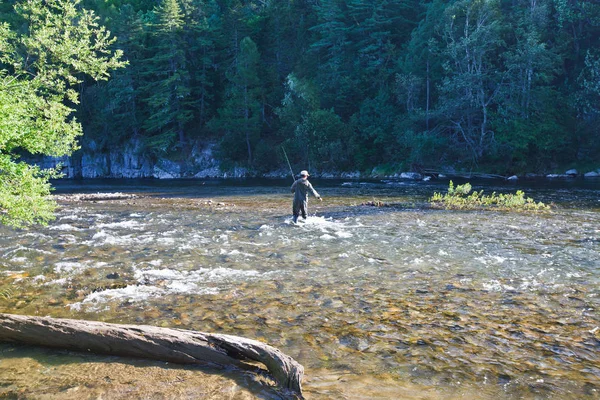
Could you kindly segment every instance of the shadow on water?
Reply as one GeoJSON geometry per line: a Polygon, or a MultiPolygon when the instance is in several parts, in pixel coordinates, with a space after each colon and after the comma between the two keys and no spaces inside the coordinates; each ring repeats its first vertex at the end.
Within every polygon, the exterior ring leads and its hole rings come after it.
{"type": "Polygon", "coordinates": [[[107,396],[112,399],[143,398],[151,398],[162,392],[161,398],[194,398],[212,394],[238,393],[238,398],[254,398],[268,400],[281,400],[286,397],[275,387],[274,383],[266,371],[254,365],[244,364],[237,366],[220,367],[208,364],[183,365],[144,359],[81,353],[72,351],[14,344],[0,344],[0,399],[37,397],[40,392],[45,392],[45,398],[86,398],[107,396]],[[26,370],[27,376],[22,376],[26,370]]]}

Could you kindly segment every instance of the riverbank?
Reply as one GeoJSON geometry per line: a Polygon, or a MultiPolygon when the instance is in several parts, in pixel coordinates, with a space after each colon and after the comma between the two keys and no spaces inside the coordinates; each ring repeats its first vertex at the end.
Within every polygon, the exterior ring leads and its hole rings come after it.
{"type": "MultiPolygon", "coordinates": [[[[55,158],[47,157],[27,160],[44,168],[54,168],[58,166],[66,178],[118,178],[143,179],[147,178],[160,179],[220,179],[257,178],[288,179],[292,173],[289,168],[281,168],[266,172],[261,172],[238,166],[225,167],[216,157],[216,145],[211,143],[200,143],[194,146],[188,157],[177,161],[166,158],[153,158],[144,153],[140,143],[134,141],[116,150],[105,152],[95,151],[95,147],[88,144],[86,151],[81,150],[68,157],[55,158]]],[[[400,167],[388,166],[377,166],[368,171],[310,170],[312,178],[335,179],[391,179],[425,181],[432,179],[501,179],[512,180],[561,179],[583,178],[588,179],[600,178],[600,164],[596,169],[587,167],[585,171],[569,169],[559,173],[535,173],[531,172],[520,175],[505,175],[482,172],[464,171],[451,166],[445,166],[435,169],[420,169],[416,171],[405,170],[400,167]]]]}

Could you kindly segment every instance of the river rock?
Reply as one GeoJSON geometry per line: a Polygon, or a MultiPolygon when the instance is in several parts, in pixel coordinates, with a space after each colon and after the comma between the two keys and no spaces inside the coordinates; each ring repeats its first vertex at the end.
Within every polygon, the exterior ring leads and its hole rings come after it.
{"type": "Polygon", "coordinates": [[[352,172],[345,172],[341,174],[341,178],[348,179],[359,179],[360,177],[360,172],[356,171],[352,172]]]}
{"type": "Polygon", "coordinates": [[[546,178],[552,179],[561,178],[568,178],[571,176],[564,174],[550,174],[546,175],[546,178]]]}
{"type": "Polygon", "coordinates": [[[402,172],[400,175],[400,179],[420,180],[422,179],[422,175],[418,173],[414,172],[402,172]]]}
{"type": "Polygon", "coordinates": [[[194,176],[194,178],[217,178],[223,175],[218,167],[213,167],[211,168],[207,168],[197,172],[194,176]]]}
{"type": "Polygon", "coordinates": [[[267,178],[283,179],[295,175],[288,169],[279,169],[277,170],[276,170],[265,173],[262,174],[262,177],[267,178]]]}
{"type": "Polygon", "coordinates": [[[518,179],[519,178],[515,175],[511,176],[506,179],[509,181],[517,181],[518,179]]]}
{"type": "Polygon", "coordinates": [[[578,171],[575,169],[571,169],[567,171],[566,170],[565,175],[574,176],[578,175],[578,171]]]}
{"type": "Polygon", "coordinates": [[[600,177],[600,174],[598,172],[594,171],[590,171],[590,172],[584,174],[584,177],[589,178],[596,177],[600,177]]]}

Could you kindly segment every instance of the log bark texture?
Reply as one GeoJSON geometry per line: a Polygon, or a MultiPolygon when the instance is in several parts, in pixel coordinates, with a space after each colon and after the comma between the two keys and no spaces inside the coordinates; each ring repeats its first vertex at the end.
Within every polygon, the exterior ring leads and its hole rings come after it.
{"type": "Polygon", "coordinates": [[[304,373],[303,366],[276,348],[254,340],[228,335],[206,333],[180,329],[162,328],[144,325],[126,325],[80,320],[26,316],[0,313],[0,342],[11,342],[112,355],[145,358],[182,364],[211,363],[227,366],[246,360],[258,361],[264,364],[280,386],[295,393],[298,397],[302,397],[301,381],[304,373]]]}

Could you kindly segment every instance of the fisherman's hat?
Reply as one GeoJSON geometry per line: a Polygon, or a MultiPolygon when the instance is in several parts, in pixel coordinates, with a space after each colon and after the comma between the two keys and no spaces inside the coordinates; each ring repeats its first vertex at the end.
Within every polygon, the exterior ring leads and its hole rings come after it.
{"type": "Polygon", "coordinates": [[[308,176],[306,177],[310,176],[308,172],[306,170],[302,170],[300,173],[300,176],[308,176]]]}

